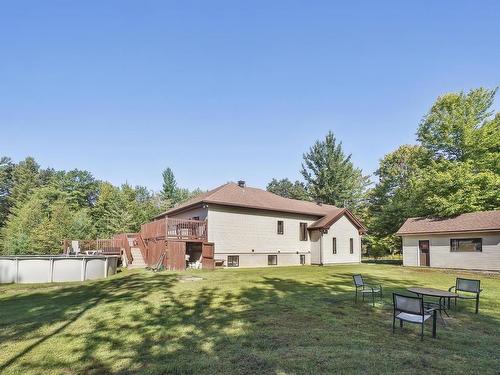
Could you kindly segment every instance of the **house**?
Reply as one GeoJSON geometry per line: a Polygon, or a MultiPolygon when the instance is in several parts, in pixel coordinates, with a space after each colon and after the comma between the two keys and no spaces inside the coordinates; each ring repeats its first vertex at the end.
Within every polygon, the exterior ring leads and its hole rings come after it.
{"type": "Polygon", "coordinates": [[[402,237],[403,255],[403,265],[408,266],[421,266],[478,270],[500,270],[500,210],[469,213],[463,214],[455,217],[442,219],[432,218],[411,218],[406,221],[396,234],[402,237]]]}
{"type": "MultiPolygon", "coordinates": [[[[169,210],[155,218],[155,222],[149,224],[151,228],[145,226],[141,232],[146,241],[155,236],[147,233],[166,232],[167,253],[173,249],[166,259],[180,259],[183,263],[185,255],[188,263],[206,261],[213,256],[215,262],[221,263],[226,267],[259,267],[310,264],[359,263],[361,259],[361,238],[366,229],[357,217],[347,209],[319,203],[285,198],[263,190],[246,186],[244,180],[237,183],[227,183],[169,210]],[[153,229],[154,225],[160,225],[161,229],[153,229]],[[212,246],[205,252],[205,246],[212,246]]],[[[201,263],[210,268],[210,263],[201,263]]]]}

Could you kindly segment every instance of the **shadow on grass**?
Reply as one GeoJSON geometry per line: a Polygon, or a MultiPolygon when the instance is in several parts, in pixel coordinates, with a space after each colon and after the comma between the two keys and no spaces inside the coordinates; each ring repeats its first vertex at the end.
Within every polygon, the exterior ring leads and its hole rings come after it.
{"type": "MultiPolygon", "coordinates": [[[[380,276],[368,278],[371,282],[383,284],[385,289],[384,300],[373,309],[369,303],[354,304],[351,273],[332,271],[331,275],[316,281],[302,281],[274,276],[266,276],[233,288],[224,288],[209,282],[197,282],[187,286],[179,286],[173,273],[154,274],[136,273],[95,283],[69,287],[47,292],[7,297],[2,300],[3,316],[0,337],[5,344],[29,336],[33,341],[0,365],[0,372],[16,368],[18,372],[41,373],[60,372],[94,374],[112,373],[129,374],[139,373],[158,374],[248,374],[362,372],[412,372],[420,369],[446,372],[488,370],[494,365],[495,335],[490,333],[474,348],[462,340],[479,327],[485,332],[497,326],[495,320],[484,316],[457,332],[451,330],[434,340],[429,337],[430,327],[424,344],[419,341],[415,331],[404,335],[391,335],[391,292],[405,289],[400,280],[380,276]],[[72,365],[59,355],[51,355],[50,359],[35,361],[29,359],[32,352],[40,350],[50,353],[44,346],[57,336],[67,347],[74,347],[72,354],[78,359],[72,365]],[[484,354],[484,361],[478,362],[477,351],[484,354]],[[447,360],[458,354],[462,361],[447,360]]],[[[408,279],[404,282],[409,285],[423,285],[422,280],[408,279]]],[[[52,348],[62,354],[63,348],[52,348]]]]}
{"type": "Polygon", "coordinates": [[[398,265],[403,265],[403,260],[401,259],[364,259],[363,258],[362,263],[373,264],[379,264],[398,265]]]}

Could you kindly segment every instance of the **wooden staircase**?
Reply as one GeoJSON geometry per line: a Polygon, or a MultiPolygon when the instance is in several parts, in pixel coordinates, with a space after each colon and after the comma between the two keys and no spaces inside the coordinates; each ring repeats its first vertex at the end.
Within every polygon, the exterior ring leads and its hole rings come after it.
{"type": "Polygon", "coordinates": [[[145,268],[146,264],[144,260],[141,252],[139,248],[137,247],[131,247],[131,252],[133,260],[131,264],[129,264],[128,268],[131,269],[141,268],[145,268]]]}

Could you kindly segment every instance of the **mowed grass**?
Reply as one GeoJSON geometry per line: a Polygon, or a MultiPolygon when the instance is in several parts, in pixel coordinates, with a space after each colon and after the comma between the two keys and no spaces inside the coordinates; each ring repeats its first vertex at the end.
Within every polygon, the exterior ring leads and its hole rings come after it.
{"type": "Polygon", "coordinates": [[[257,269],[219,270],[212,272],[195,271],[180,273],[140,271],[125,271],[109,279],[84,283],[0,286],[0,373],[5,374],[272,374],[394,373],[403,374],[425,373],[498,374],[500,370],[500,277],[447,271],[410,269],[391,265],[362,264],[325,267],[310,266],[257,269]],[[446,327],[438,320],[438,338],[432,339],[430,321],[427,326],[424,341],[420,342],[418,325],[406,325],[392,334],[392,293],[413,286],[448,288],[459,275],[481,278],[483,290],[479,316],[473,313],[473,302],[463,302],[453,311],[446,327]],[[373,307],[368,303],[353,304],[352,273],[362,273],[371,282],[384,284],[385,297],[373,307]],[[204,280],[187,282],[179,281],[177,276],[200,275],[204,280]]]}

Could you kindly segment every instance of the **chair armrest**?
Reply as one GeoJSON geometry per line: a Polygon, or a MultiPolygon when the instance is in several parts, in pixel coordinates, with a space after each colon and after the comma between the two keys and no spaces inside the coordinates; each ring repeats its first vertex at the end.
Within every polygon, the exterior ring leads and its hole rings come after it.
{"type": "Polygon", "coordinates": [[[453,286],[449,288],[448,291],[450,292],[457,287],[455,286],[453,286]]]}
{"type": "Polygon", "coordinates": [[[424,310],[425,313],[431,313],[435,311],[438,311],[439,309],[438,307],[434,306],[430,307],[425,307],[424,310]]]}

